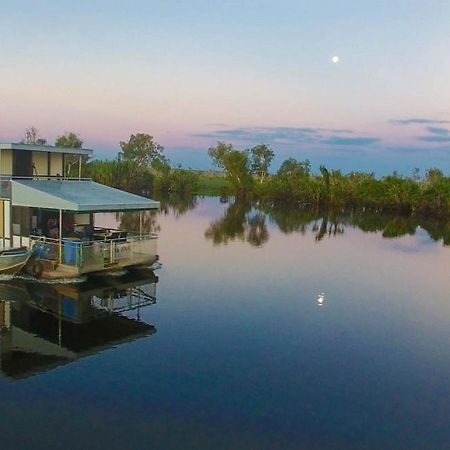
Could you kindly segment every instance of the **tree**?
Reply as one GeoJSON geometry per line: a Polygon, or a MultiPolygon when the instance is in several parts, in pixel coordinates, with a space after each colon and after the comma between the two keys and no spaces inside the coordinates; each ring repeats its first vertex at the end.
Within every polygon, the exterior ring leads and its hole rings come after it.
{"type": "Polygon", "coordinates": [[[267,145],[261,144],[250,149],[250,162],[251,172],[256,175],[259,179],[260,183],[263,183],[265,179],[268,175],[268,170],[272,161],[274,156],[274,153],[267,145]]]}
{"type": "MultiPolygon", "coordinates": [[[[83,142],[79,136],[73,132],[66,132],[57,138],[55,142],[55,147],[72,148],[82,148],[83,142]]],[[[66,176],[70,177],[73,166],[77,165],[79,162],[79,155],[65,155],[66,172],[66,176]]],[[[83,162],[85,165],[87,157],[83,157],[83,162]]]]}
{"type": "Polygon", "coordinates": [[[79,136],[73,132],[65,132],[64,135],[59,136],[56,140],[55,142],[55,146],[57,147],[72,148],[82,148],[83,142],[79,136]]]}
{"type": "Polygon", "coordinates": [[[330,175],[328,170],[324,165],[320,165],[319,169],[321,173],[324,184],[324,188],[325,190],[324,195],[324,199],[327,203],[330,199],[330,193],[331,195],[330,188],[330,175]]]}
{"type": "Polygon", "coordinates": [[[39,137],[39,130],[33,126],[31,126],[25,130],[25,134],[23,140],[22,138],[22,143],[27,144],[41,145],[45,145],[47,144],[47,140],[45,138],[39,137]]]}
{"type": "Polygon", "coordinates": [[[119,154],[119,157],[124,160],[128,160],[136,162],[140,167],[152,167],[163,163],[168,164],[166,157],[162,154],[164,147],[153,141],[153,136],[143,133],[138,133],[135,135],[132,134],[127,142],[120,142],[120,146],[122,150],[119,154]]]}
{"type": "Polygon", "coordinates": [[[293,158],[289,158],[283,162],[280,167],[277,173],[281,176],[298,177],[309,176],[311,168],[311,162],[307,159],[303,161],[298,161],[293,158]]]}
{"type": "Polygon", "coordinates": [[[216,166],[223,169],[233,189],[235,194],[240,195],[245,193],[250,187],[253,180],[249,168],[249,163],[248,152],[236,150],[231,144],[227,144],[223,142],[218,142],[217,146],[209,148],[208,153],[216,166]]]}
{"type": "Polygon", "coordinates": [[[435,168],[431,168],[427,170],[426,175],[426,180],[428,183],[432,183],[441,180],[444,176],[443,172],[439,169],[435,168]]]}

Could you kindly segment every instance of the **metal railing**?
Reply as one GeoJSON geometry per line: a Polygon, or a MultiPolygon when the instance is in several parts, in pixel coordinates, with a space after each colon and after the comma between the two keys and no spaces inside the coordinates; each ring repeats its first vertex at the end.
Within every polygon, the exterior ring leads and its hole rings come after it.
{"type": "Polygon", "coordinates": [[[105,296],[101,297],[95,296],[91,299],[91,304],[95,309],[111,312],[120,313],[130,311],[156,303],[156,283],[150,283],[150,284],[140,287],[129,288],[124,291],[121,291],[114,294],[111,292],[109,296],[105,296]]]}
{"type": "Polygon", "coordinates": [[[139,236],[130,236],[115,239],[111,238],[107,238],[99,240],[81,240],[73,238],[54,239],[42,236],[30,236],[30,243],[34,248],[34,254],[38,259],[50,261],[78,268],[80,273],[85,273],[97,271],[116,266],[143,265],[153,262],[156,256],[156,243],[157,235],[152,233],[139,236]]]}

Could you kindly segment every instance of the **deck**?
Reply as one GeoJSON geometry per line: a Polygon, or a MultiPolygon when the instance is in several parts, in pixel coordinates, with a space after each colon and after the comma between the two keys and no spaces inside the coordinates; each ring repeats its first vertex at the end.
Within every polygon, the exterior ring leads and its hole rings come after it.
{"type": "Polygon", "coordinates": [[[71,278],[89,273],[123,268],[133,266],[139,266],[150,265],[157,261],[156,246],[157,235],[152,233],[143,235],[133,235],[115,230],[111,233],[96,233],[95,239],[82,239],[73,238],[53,239],[42,236],[30,236],[30,243],[35,249],[35,259],[40,262],[42,271],[40,275],[44,278],[71,278]]]}

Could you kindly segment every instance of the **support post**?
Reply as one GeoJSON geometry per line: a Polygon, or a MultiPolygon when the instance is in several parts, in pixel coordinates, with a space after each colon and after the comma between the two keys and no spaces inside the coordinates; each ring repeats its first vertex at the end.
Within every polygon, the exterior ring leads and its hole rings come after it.
{"type": "Polygon", "coordinates": [[[79,180],[81,179],[82,169],[82,155],[79,155],[78,170],[78,174],[79,180]]]}
{"type": "Polygon", "coordinates": [[[59,262],[61,265],[62,261],[62,234],[63,226],[62,219],[63,215],[62,214],[62,210],[59,210],[59,262]]]}
{"type": "Polygon", "coordinates": [[[141,238],[142,236],[142,211],[140,211],[139,216],[139,234],[141,238]]]}
{"type": "Polygon", "coordinates": [[[62,346],[62,299],[60,295],[58,295],[58,342],[60,349],[62,346]]]}

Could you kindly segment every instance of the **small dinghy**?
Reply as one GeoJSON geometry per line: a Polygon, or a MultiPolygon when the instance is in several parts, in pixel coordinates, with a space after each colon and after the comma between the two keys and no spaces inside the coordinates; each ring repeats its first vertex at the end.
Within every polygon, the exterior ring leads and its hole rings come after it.
{"type": "Polygon", "coordinates": [[[32,249],[25,247],[15,247],[17,248],[12,248],[0,250],[0,274],[13,274],[19,272],[24,266],[26,264],[32,253],[32,249]]]}

